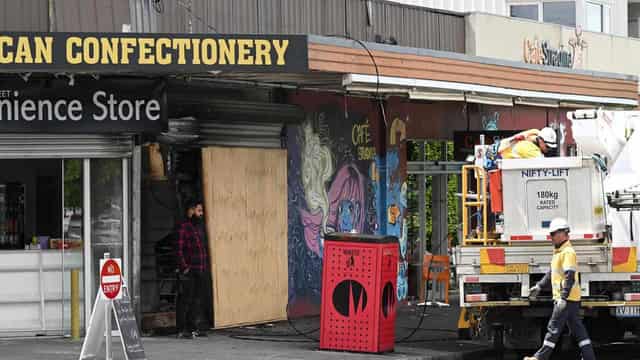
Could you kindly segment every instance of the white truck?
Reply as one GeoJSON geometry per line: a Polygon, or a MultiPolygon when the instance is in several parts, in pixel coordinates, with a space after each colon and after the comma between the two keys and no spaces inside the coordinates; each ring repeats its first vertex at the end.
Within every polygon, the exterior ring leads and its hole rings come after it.
{"type": "MultiPolygon", "coordinates": [[[[549,222],[555,217],[567,218],[571,228],[570,238],[577,254],[584,321],[595,344],[621,340],[627,330],[640,335],[640,273],[637,250],[640,239],[640,112],[629,111],[582,110],[570,112],[566,115],[572,123],[571,129],[577,146],[577,156],[530,159],[498,160],[498,170],[488,171],[481,166],[471,165],[463,167],[462,201],[463,223],[462,244],[454,249],[454,261],[460,289],[460,304],[464,314],[461,323],[469,325],[472,335],[492,339],[494,346],[515,349],[531,349],[540,346],[553,305],[550,292],[542,293],[534,299],[528,297],[528,291],[549,269],[553,248],[548,235],[549,222]]],[[[479,148],[477,154],[487,149],[479,148]]]]}

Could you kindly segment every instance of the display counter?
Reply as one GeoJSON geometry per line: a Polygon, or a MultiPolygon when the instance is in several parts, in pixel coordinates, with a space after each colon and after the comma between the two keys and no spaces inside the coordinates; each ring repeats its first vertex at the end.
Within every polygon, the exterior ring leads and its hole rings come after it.
{"type": "Polygon", "coordinates": [[[12,336],[38,334],[47,335],[59,335],[68,333],[70,328],[71,301],[71,270],[79,270],[78,293],[80,300],[80,315],[84,316],[83,261],[83,254],[81,249],[51,249],[49,250],[0,250],[0,282],[3,286],[0,297],[0,336],[12,336]]]}

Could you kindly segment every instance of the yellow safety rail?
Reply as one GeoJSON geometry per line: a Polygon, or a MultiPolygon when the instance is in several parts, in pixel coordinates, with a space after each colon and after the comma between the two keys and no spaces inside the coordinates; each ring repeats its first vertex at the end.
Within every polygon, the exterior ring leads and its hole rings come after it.
{"type": "Polygon", "coordinates": [[[485,246],[496,241],[495,239],[490,239],[488,235],[487,216],[488,209],[487,194],[487,174],[484,168],[474,165],[464,165],[462,168],[462,207],[463,229],[462,238],[463,236],[463,245],[481,244],[485,246]],[[470,234],[470,225],[469,208],[477,209],[482,212],[482,232],[477,232],[473,238],[470,234]],[[476,180],[476,186],[475,193],[470,192],[468,175],[472,174],[476,180]]]}

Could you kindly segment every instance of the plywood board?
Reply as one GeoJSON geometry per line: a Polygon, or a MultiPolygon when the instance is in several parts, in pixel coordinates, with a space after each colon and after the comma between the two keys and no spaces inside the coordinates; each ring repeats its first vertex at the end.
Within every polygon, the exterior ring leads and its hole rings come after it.
{"type": "Polygon", "coordinates": [[[220,328],[268,322],[285,319],[288,293],[287,226],[287,155],[285,150],[210,147],[203,149],[203,184],[213,286],[213,304],[215,327],[220,328]]]}

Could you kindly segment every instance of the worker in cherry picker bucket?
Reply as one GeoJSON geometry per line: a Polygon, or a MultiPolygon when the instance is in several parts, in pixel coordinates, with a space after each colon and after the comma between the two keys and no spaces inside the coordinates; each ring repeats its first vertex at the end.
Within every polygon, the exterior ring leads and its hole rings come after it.
{"type": "Polygon", "coordinates": [[[546,156],[550,156],[553,151],[557,148],[557,135],[555,130],[549,127],[546,127],[540,130],[534,129],[524,131],[506,139],[501,140],[499,144],[498,153],[502,159],[523,159],[538,158],[546,156]]]}

